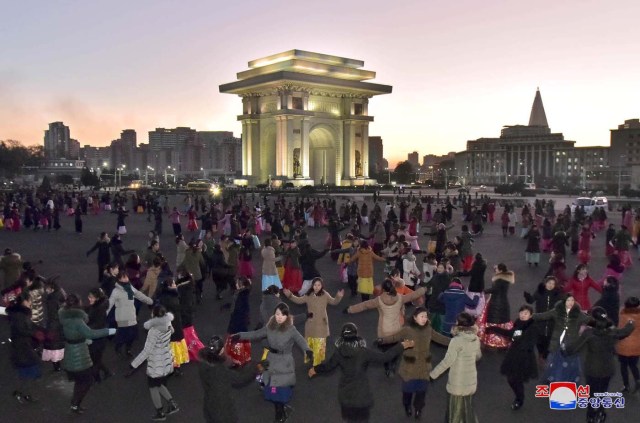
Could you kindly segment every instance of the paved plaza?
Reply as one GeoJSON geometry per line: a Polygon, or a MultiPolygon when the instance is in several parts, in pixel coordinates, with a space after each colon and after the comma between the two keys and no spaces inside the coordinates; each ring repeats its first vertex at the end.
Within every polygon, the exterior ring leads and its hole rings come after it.
{"type": "MultiPolygon", "coordinates": [[[[54,373],[48,362],[44,367],[44,376],[36,395],[40,401],[31,405],[20,405],[11,396],[15,375],[9,361],[8,326],[4,317],[0,321],[0,415],[4,422],[46,422],[89,421],[94,422],[149,422],[154,411],[149,394],[143,368],[128,380],[123,377],[129,362],[116,357],[110,345],[106,353],[105,363],[116,373],[115,377],[93,387],[82,405],[88,409],[83,416],[75,416],[68,413],[72,386],[63,373],[54,373]]],[[[85,300],[87,292],[97,284],[95,255],[87,259],[85,253],[95,242],[100,231],[114,232],[116,228],[116,215],[84,216],[84,234],[74,234],[73,218],[63,217],[60,232],[0,232],[0,248],[9,247],[21,254],[24,260],[42,261],[37,270],[45,276],[61,275],[61,284],[68,293],[80,293],[85,300]]],[[[483,351],[483,358],[478,363],[478,390],[474,399],[479,422],[586,422],[586,410],[550,411],[547,399],[534,399],[535,382],[527,383],[525,406],[516,413],[510,409],[513,395],[499,369],[504,352],[483,351]]],[[[477,238],[473,250],[483,253],[490,267],[502,261],[515,272],[516,282],[509,293],[512,318],[516,318],[518,307],[524,303],[523,291],[534,291],[547,269],[548,254],[543,254],[540,268],[528,268],[524,260],[525,241],[515,237],[502,238],[499,222],[487,226],[483,235],[477,238]]],[[[298,379],[291,404],[294,409],[290,422],[340,422],[340,410],[336,395],[339,373],[308,380],[300,351],[294,349],[298,379]]],[[[401,400],[400,379],[386,377],[381,367],[371,367],[369,376],[375,399],[371,422],[391,422],[414,421],[405,417],[401,400]]],[[[168,386],[181,408],[180,412],[166,419],[177,422],[202,422],[202,395],[196,363],[184,366],[184,376],[171,378],[168,386]]],[[[207,280],[202,304],[196,308],[195,327],[204,343],[215,333],[224,337],[229,318],[229,310],[220,311],[220,306],[229,300],[229,293],[225,292],[224,301],[215,301],[213,281],[207,280]]],[[[252,384],[236,391],[235,402],[242,422],[268,422],[273,420],[273,406],[262,399],[262,393],[252,384]]],[[[328,310],[332,335],[336,335],[344,322],[351,321],[357,324],[363,337],[371,344],[376,337],[377,313],[373,311],[347,316],[341,313],[343,308],[358,301],[347,293],[341,304],[328,310]]],[[[422,422],[440,422],[444,419],[447,374],[429,386],[422,422]]],[[[123,237],[125,249],[136,249],[141,255],[146,247],[147,234],[154,224],[147,222],[146,215],[130,215],[127,221],[128,234],[123,237]]],[[[608,422],[637,421],[632,416],[639,411],[640,394],[625,396],[626,408],[608,410],[608,422]]],[[[327,256],[318,261],[317,265],[331,294],[345,287],[338,279],[337,265],[327,256]]],[[[601,277],[606,263],[604,256],[604,233],[599,233],[592,246],[591,276],[598,281],[601,277]]],[[[623,284],[624,296],[640,294],[639,283],[640,264],[637,252],[632,252],[634,267],[624,273],[623,284]]],[[[252,327],[257,323],[260,299],[260,261],[257,251],[252,262],[257,271],[251,296],[252,327]]],[[[175,263],[176,249],[168,219],[165,215],[161,249],[171,263],[175,263]]],[[[327,233],[325,229],[309,229],[312,246],[322,250],[327,233]]],[[[433,363],[437,364],[445,354],[446,349],[435,344],[432,348],[433,363]]],[[[455,227],[449,231],[450,238],[459,233],[461,216],[458,209],[454,215],[455,227]]],[[[610,385],[610,393],[622,389],[618,370],[610,385]]],[[[144,329],[133,349],[138,352],[144,343],[144,329]]],[[[382,282],[382,265],[376,265],[376,283],[382,282]]],[[[611,223],[620,224],[620,213],[609,213],[611,223]]],[[[138,321],[143,322],[148,318],[149,310],[144,307],[138,321]]],[[[567,263],[569,271],[576,265],[576,257],[570,256],[567,263]]],[[[254,362],[259,358],[260,348],[253,347],[254,362]]],[[[426,236],[420,235],[420,246],[426,248],[426,236]]],[[[304,308],[290,304],[294,312],[301,312],[304,308]]],[[[490,286],[489,269],[485,283],[490,286]]],[[[592,301],[599,295],[592,293],[592,301]]]]}

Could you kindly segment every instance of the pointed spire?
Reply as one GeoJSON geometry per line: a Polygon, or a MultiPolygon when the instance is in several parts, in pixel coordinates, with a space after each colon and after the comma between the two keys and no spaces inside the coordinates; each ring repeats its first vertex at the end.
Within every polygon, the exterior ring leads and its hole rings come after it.
{"type": "Polygon", "coordinates": [[[529,126],[539,126],[548,127],[548,124],[544,108],[541,97],[540,92],[538,86],[532,107],[529,124],[529,126]]]}

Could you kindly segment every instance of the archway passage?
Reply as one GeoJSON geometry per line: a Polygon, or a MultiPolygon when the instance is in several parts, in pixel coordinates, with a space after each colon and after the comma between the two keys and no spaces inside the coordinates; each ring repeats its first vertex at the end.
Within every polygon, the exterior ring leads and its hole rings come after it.
{"type": "Polygon", "coordinates": [[[314,184],[318,185],[323,184],[336,184],[336,160],[335,137],[333,133],[330,129],[321,126],[317,126],[312,129],[309,134],[309,164],[310,178],[314,180],[314,184]]]}

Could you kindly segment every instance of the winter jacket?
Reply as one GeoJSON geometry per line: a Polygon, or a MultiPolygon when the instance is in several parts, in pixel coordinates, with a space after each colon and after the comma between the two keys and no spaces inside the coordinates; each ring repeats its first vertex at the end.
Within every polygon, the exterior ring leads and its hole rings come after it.
{"type": "Polygon", "coordinates": [[[427,307],[430,313],[434,313],[444,315],[446,311],[444,303],[439,301],[439,295],[445,291],[449,287],[451,275],[447,272],[442,273],[436,273],[433,277],[429,282],[428,286],[430,286],[430,293],[428,297],[427,303],[427,307]]]}
{"type": "Polygon", "coordinates": [[[308,318],[305,324],[305,338],[326,338],[330,335],[327,311],[327,305],[338,305],[343,297],[336,296],[335,298],[325,291],[320,295],[316,295],[311,289],[310,294],[298,297],[292,294],[288,298],[293,302],[297,304],[307,304],[308,313],[312,313],[312,317],[308,318]]]}
{"type": "Polygon", "coordinates": [[[79,372],[88,369],[93,365],[86,340],[100,338],[108,336],[108,329],[92,329],[87,326],[88,316],[83,310],[74,308],[64,308],[59,311],[59,319],[62,325],[65,341],[64,352],[64,356],[62,364],[64,369],[70,372],[79,372]]]}
{"type": "Polygon", "coordinates": [[[22,271],[22,263],[21,256],[16,253],[11,253],[11,254],[0,257],[0,271],[2,271],[3,277],[3,288],[7,288],[11,286],[19,278],[22,271]]]}
{"type": "Polygon", "coordinates": [[[477,375],[476,362],[480,359],[482,355],[476,326],[468,327],[463,327],[455,326],[452,331],[453,337],[450,342],[447,352],[444,358],[430,373],[430,377],[436,379],[449,368],[449,376],[446,388],[449,394],[457,396],[467,396],[472,395],[476,392],[477,386],[477,375]]]}
{"type": "Polygon", "coordinates": [[[197,281],[203,278],[201,269],[205,266],[204,259],[200,250],[195,250],[191,248],[185,251],[184,259],[181,264],[185,267],[186,271],[192,274],[195,281],[197,281]]]}
{"type": "Polygon", "coordinates": [[[184,240],[182,240],[177,243],[176,262],[176,268],[183,264],[188,246],[184,240]]]}
{"type": "Polygon", "coordinates": [[[514,323],[513,328],[509,330],[493,326],[486,329],[486,333],[495,333],[503,336],[509,338],[512,342],[505,356],[500,368],[501,373],[511,379],[518,380],[522,382],[537,378],[538,374],[538,366],[535,354],[535,348],[539,332],[539,328],[535,321],[531,319],[524,321],[517,319],[514,323]]]}
{"type": "Polygon", "coordinates": [[[234,334],[248,331],[250,323],[250,305],[249,301],[250,293],[248,289],[244,288],[237,291],[234,295],[234,301],[228,326],[227,333],[234,334]]]}
{"type": "Polygon", "coordinates": [[[619,318],[619,327],[624,327],[631,319],[634,323],[634,330],[629,336],[619,341],[616,346],[617,353],[621,356],[629,357],[640,356],[640,308],[636,307],[637,308],[624,308],[620,311],[619,318]]]}
{"type": "Polygon", "coordinates": [[[475,308],[478,304],[480,298],[479,295],[475,295],[473,299],[468,296],[460,284],[456,284],[452,283],[449,288],[439,295],[439,301],[445,304],[445,315],[442,330],[445,335],[449,335],[451,328],[455,325],[458,314],[465,310],[465,307],[475,308]]]}
{"type": "Polygon", "coordinates": [[[531,317],[536,321],[553,320],[554,324],[549,349],[552,353],[560,348],[560,338],[564,332],[563,343],[567,345],[575,341],[579,334],[580,327],[590,322],[591,318],[582,312],[578,303],[577,303],[567,312],[565,305],[565,301],[563,300],[557,302],[553,309],[543,313],[536,313],[531,317]]]}
{"type": "Polygon", "coordinates": [[[65,295],[62,289],[58,288],[58,289],[46,295],[46,304],[45,308],[47,316],[47,327],[45,340],[43,345],[44,349],[51,350],[59,350],[64,348],[64,338],[62,332],[62,327],[59,318],[58,313],[65,300],[65,295]]]}
{"type": "Polygon", "coordinates": [[[508,271],[504,273],[498,273],[492,278],[493,284],[491,288],[485,289],[485,293],[491,294],[491,298],[488,302],[486,316],[486,323],[499,324],[510,322],[510,307],[507,294],[510,287],[515,281],[514,272],[508,271]]]}
{"type": "Polygon", "coordinates": [[[568,355],[574,354],[582,350],[586,350],[584,366],[584,372],[587,377],[605,378],[609,378],[613,376],[615,372],[615,345],[617,341],[630,335],[634,330],[634,325],[628,322],[623,328],[619,329],[612,326],[606,327],[602,327],[597,324],[595,328],[589,328],[584,331],[574,343],[567,344],[565,353],[568,355]]]}
{"type": "Polygon", "coordinates": [[[471,269],[468,273],[462,275],[466,276],[470,276],[468,288],[469,291],[479,293],[483,292],[485,288],[485,275],[487,264],[485,260],[474,260],[471,269]]]}
{"type": "Polygon", "coordinates": [[[367,310],[377,308],[379,313],[377,332],[377,337],[383,337],[395,334],[401,330],[404,323],[404,305],[424,295],[427,290],[423,287],[410,294],[404,295],[399,295],[392,296],[384,292],[379,297],[353,305],[348,308],[348,313],[353,314],[367,310]]]}
{"type": "Polygon", "coordinates": [[[161,270],[160,266],[156,267],[152,265],[147,271],[143,284],[140,291],[151,298],[155,297],[156,288],[157,290],[158,278],[161,270]]]}
{"type": "Polygon", "coordinates": [[[38,331],[36,326],[31,319],[31,310],[21,304],[14,304],[7,308],[10,326],[11,350],[11,359],[14,366],[18,368],[24,368],[34,366],[40,363],[40,357],[34,349],[33,338],[38,331]]]}
{"type": "Polygon", "coordinates": [[[111,253],[113,258],[113,261],[119,264],[121,269],[124,267],[124,262],[122,258],[124,255],[131,254],[135,252],[135,250],[124,250],[122,243],[122,241],[117,239],[115,240],[112,239],[110,242],[111,253]]]}
{"type": "MultiPolygon", "coordinates": [[[[524,294],[525,299],[528,304],[535,304],[535,313],[543,313],[553,309],[558,301],[562,299],[564,295],[561,289],[556,287],[552,290],[547,290],[545,287],[545,282],[539,284],[537,291],[532,295],[526,291],[524,294]]],[[[537,321],[536,323],[538,327],[540,336],[549,336],[553,333],[554,319],[546,320],[537,321]]]]}
{"type": "Polygon", "coordinates": [[[173,329],[170,340],[173,342],[181,341],[184,337],[181,315],[181,307],[178,289],[166,289],[161,290],[158,296],[158,302],[165,307],[166,311],[172,315],[171,322],[173,329]]]}
{"type": "Polygon", "coordinates": [[[276,258],[275,249],[271,246],[266,246],[261,250],[261,255],[263,259],[262,268],[262,275],[278,275],[276,264],[276,258]]]}
{"type": "Polygon", "coordinates": [[[173,372],[173,354],[170,345],[170,341],[173,330],[172,323],[173,317],[172,313],[168,313],[161,317],[154,317],[144,323],[144,327],[148,330],[147,336],[143,350],[134,359],[131,363],[132,368],[136,368],[142,364],[146,359],[147,362],[147,369],[146,374],[152,378],[159,378],[167,376],[173,372]]]}
{"type": "Polygon", "coordinates": [[[154,301],[137,290],[132,285],[131,287],[134,297],[129,299],[128,294],[120,283],[116,283],[115,287],[112,292],[109,298],[109,305],[107,313],[115,306],[115,317],[118,327],[126,327],[133,326],[137,324],[136,312],[134,302],[134,298],[136,298],[140,301],[148,305],[152,305],[154,301]]]}
{"type": "Polygon", "coordinates": [[[588,294],[589,288],[592,288],[599,292],[602,292],[602,286],[594,281],[591,277],[587,276],[584,280],[581,281],[575,277],[571,278],[564,288],[567,293],[572,292],[577,303],[579,303],[582,310],[587,311],[591,310],[591,305],[588,294]]]}
{"type": "Polygon", "coordinates": [[[432,367],[432,359],[430,351],[431,342],[434,341],[444,346],[449,345],[450,339],[434,330],[428,322],[424,327],[418,325],[412,320],[410,324],[406,326],[398,333],[382,338],[382,343],[387,344],[401,342],[406,339],[415,341],[414,347],[404,350],[400,364],[398,373],[402,380],[406,382],[412,380],[428,380],[432,367]]]}
{"type": "Polygon", "coordinates": [[[338,367],[342,370],[338,387],[338,399],[341,407],[366,408],[373,406],[373,398],[367,374],[367,369],[370,364],[377,363],[381,364],[392,360],[403,352],[403,347],[400,343],[383,353],[367,349],[365,341],[361,338],[346,340],[340,337],[336,343],[336,349],[330,357],[322,363],[314,367],[315,373],[322,374],[328,373],[338,367]]]}
{"type": "Polygon", "coordinates": [[[302,272],[302,276],[303,280],[311,280],[316,277],[321,277],[320,273],[316,267],[316,261],[325,255],[329,250],[318,251],[310,247],[305,247],[301,249],[301,256],[299,260],[302,272]]]}
{"type": "Polygon", "coordinates": [[[472,245],[474,241],[469,232],[462,232],[459,236],[461,242],[458,249],[459,251],[459,255],[464,258],[464,257],[473,256],[472,245]]]}
{"type": "Polygon", "coordinates": [[[46,313],[45,308],[46,300],[46,296],[44,288],[33,288],[33,286],[27,289],[31,300],[31,318],[34,323],[39,326],[44,327],[46,326],[46,313]]]}
{"type": "Polygon", "coordinates": [[[246,366],[239,370],[233,370],[226,366],[223,356],[219,361],[211,362],[207,361],[206,356],[201,353],[199,359],[198,369],[201,382],[204,392],[203,410],[206,423],[236,423],[240,421],[235,408],[233,400],[234,393],[228,387],[239,388],[249,383],[254,380],[254,367],[250,366],[246,366]]]}
{"type": "Polygon", "coordinates": [[[524,252],[531,253],[540,253],[540,240],[541,236],[538,229],[533,229],[528,231],[525,237],[527,240],[527,246],[524,252]]]}
{"type": "Polygon", "coordinates": [[[293,325],[293,317],[290,316],[284,323],[280,325],[275,321],[275,317],[271,317],[267,325],[258,330],[250,332],[241,332],[239,335],[241,340],[258,340],[266,338],[270,350],[266,359],[269,363],[268,368],[263,374],[263,380],[266,385],[278,387],[286,387],[296,385],[295,364],[292,353],[294,342],[302,351],[311,351],[306,341],[293,325]]]}
{"type": "Polygon", "coordinates": [[[373,261],[384,261],[384,258],[377,256],[369,247],[368,249],[360,248],[354,256],[350,258],[350,261],[358,261],[358,268],[357,273],[359,277],[364,278],[373,278],[373,261]]]}
{"type": "Polygon", "coordinates": [[[92,329],[102,329],[108,327],[107,321],[108,299],[101,299],[103,300],[98,300],[92,305],[88,306],[85,310],[88,316],[87,325],[92,329]]]}
{"type": "Polygon", "coordinates": [[[100,267],[103,267],[109,264],[111,260],[110,247],[109,242],[100,240],[95,243],[95,245],[86,253],[87,257],[96,250],[98,250],[97,258],[97,262],[100,267]]]}

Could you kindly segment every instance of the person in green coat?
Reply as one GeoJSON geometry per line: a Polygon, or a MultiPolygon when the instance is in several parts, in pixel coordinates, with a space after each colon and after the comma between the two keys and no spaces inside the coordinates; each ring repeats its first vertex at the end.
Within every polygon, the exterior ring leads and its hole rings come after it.
{"type": "Polygon", "coordinates": [[[65,340],[64,357],[62,364],[63,368],[67,373],[70,380],[75,381],[71,403],[71,411],[78,414],[84,413],[84,409],[80,405],[90,388],[94,380],[92,369],[93,364],[90,355],[87,341],[116,334],[116,329],[91,329],[87,326],[88,316],[82,308],[82,304],[79,297],[73,293],[66,297],[64,307],[58,312],[65,340]]]}

